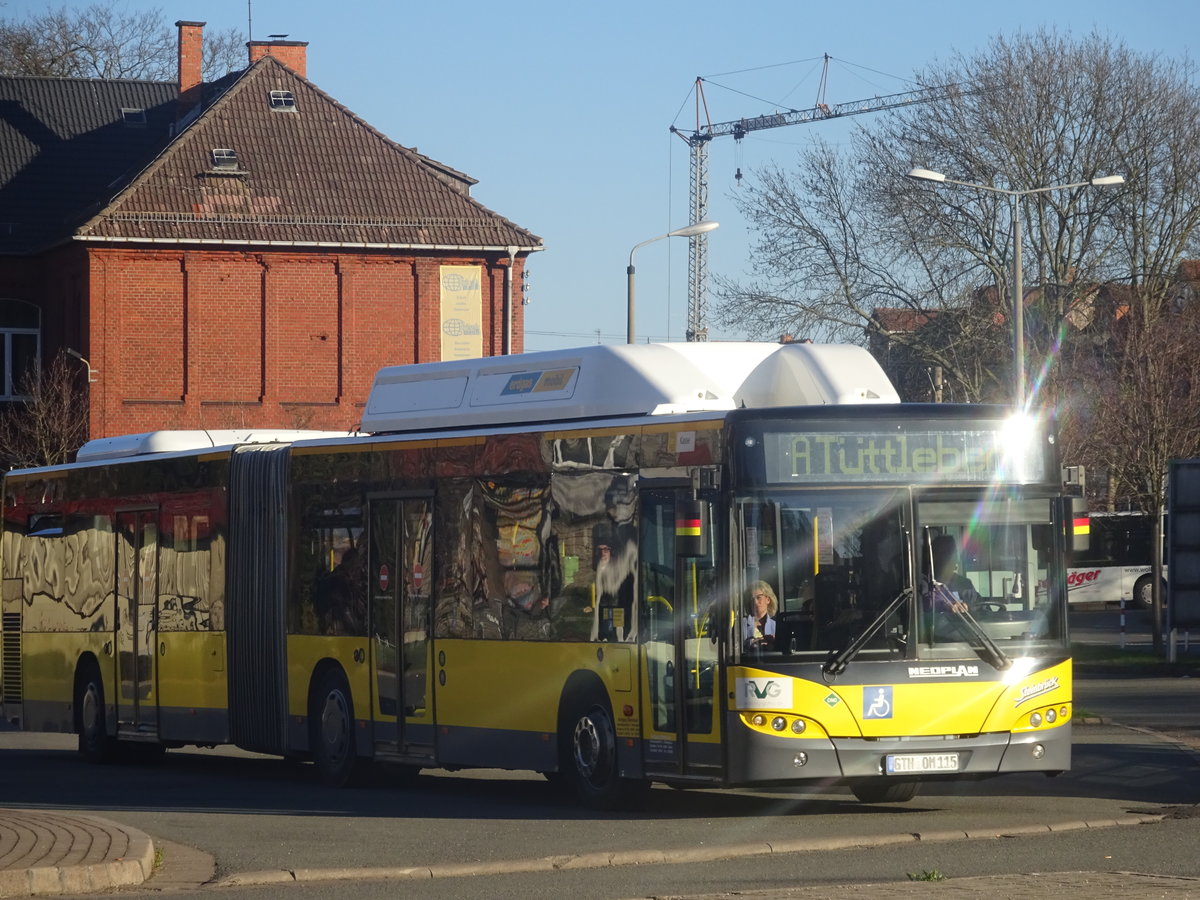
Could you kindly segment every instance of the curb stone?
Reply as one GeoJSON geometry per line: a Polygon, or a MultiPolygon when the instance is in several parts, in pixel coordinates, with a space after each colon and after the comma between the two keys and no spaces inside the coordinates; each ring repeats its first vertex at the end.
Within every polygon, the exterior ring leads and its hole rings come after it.
{"type": "MultiPolygon", "coordinates": [[[[399,880],[470,877],[653,864],[689,864],[702,857],[706,861],[745,857],[749,855],[774,855],[886,846],[908,843],[990,839],[997,840],[1016,835],[1059,832],[1148,824],[1163,821],[1165,815],[1145,814],[1089,822],[1078,820],[1035,826],[1019,826],[991,831],[949,831],[835,838],[811,838],[768,844],[731,845],[705,848],[701,857],[695,848],[615,852],[598,852],[586,854],[470,863],[451,863],[402,868],[390,867],[335,869],[268,870],[233,874],[209,883],[214,887],[242,887],[304,882],[308,883],[347,880],[399,880]]],[[[739,892],[735,894],[714,894],[713,898],[741,896],[754,892],[739,892]]],[[[774,896],[787,897],[791,893],[775,891],[774,896]]],[[[1002,896],[1002,890],[987,896],[1002,896]]],[[[989,876],[993,881],[1002,876],[989,876]]]]}
{"type": "Polygon", "coordinates": [[[139,830],[93,816],[46,814],[10,811],[7,819],[13,826],[12,830],[33,838],[20,843],[13,850],[27,855],[52,853],[62,835],[69,838],[82,834],[107,836],[110,845],[124,836],[126,845],[123,855],[114,859],[86,864],[36,865],[0,870],[0,897],[29,896],[53,894],[84,894],[143,884],[154,872],[154,846],[149,836],[139,830]]]}

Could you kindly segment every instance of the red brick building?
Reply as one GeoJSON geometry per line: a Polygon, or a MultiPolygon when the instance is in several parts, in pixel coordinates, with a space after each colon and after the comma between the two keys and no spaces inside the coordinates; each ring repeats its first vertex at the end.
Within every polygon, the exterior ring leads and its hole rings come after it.
{"type": "Polygon", "coordinates": [[[251,42],[249,67],[210,84],[200,79],[202,23],[180,22],[179,82],[175,83],[0,77],[0,401],[17,399],[20,374],[35,356],[46,362],[64,348],[78,351],[90,367],[90,437],[169,428],[286,427],[345,429],[356,424],[375,370],[381,366],[522,351],[522,278],[528,254],[541,249],[541,239],[470,198],[471,178],[390,140],[307,80],[305,42],[251,42]]]}

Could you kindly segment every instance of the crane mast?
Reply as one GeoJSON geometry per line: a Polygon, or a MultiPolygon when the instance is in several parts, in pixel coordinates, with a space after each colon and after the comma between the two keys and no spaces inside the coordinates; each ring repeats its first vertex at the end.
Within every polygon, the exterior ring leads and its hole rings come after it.
{"type": "MultiPolygon", "coordinates": [[[[818,102],[813,108],[788,110],[713,124],[708,118],[702,76],[695,79],[696,105],[696,129],[689,135],[672,126],[669,130],[688,143],[690,158],[690,223],[698,223],[707,219],[708,201],[708,145],[714,138],[730,136],[739,141],[752,131],[802,124],[902,107],[945,97],[952,88],[928,88],[830,105],[823,102],[826,75],[823,71],[818,102]]],[[[708,291],[707,233],[700,233],[689,238],[688,303],[687,342],[707,341],[708,291]]],[[[825,56],[826,71],[829,57],[825,56]]]]}

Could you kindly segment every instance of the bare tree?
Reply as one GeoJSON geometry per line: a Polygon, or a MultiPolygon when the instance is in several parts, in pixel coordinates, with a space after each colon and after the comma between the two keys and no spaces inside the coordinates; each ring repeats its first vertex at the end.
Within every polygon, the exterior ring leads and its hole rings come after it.
{"type": "Polygon", "coordinates": [[[28,400],[11,404],[0,410],[0,464],[6,469],[59,464],[69,462],[88,437],[88,398],[80,387],[79,367],[61,351],[44,371],[36,364],[26,373],[20,391],[28,400]]]}
{"type": "MultiPolygon", "coordinates": [[[[20,20],[0,19],[0,75],[33,75],[67,77],[172,81],[176,78],[177,36],[160,9],[128,11],[122,2],[98,3],[76,9],[47,7],[46,11],[20,20]]],[[[245,40],[235,28],[205,36],[203,67],[205,80],[212,80],[246,64],[245,40]]]]}
{"type": "MultiPolygon", "coordinates": [[[[1076,404],[1068,411],[1067,430],[1088,434],[1088,440],[1078,440],[1076,461],[1107,473],[1111,494],[1142,510],[1156,514],[1153,548],[1161,547],[1168,464],[1173,459],[1197,456],[1200,449],[1200,358],[1194,350],[1200,343],[1200,307],[1195,304],[1158,306],[1133,299],[1125,308],[1111,342],[1092,356],[1090,370],[1094,376],[1086,388],[1075,393],[1076,404]],[[1101,377],[1101,369],[1111,370],[1111,377],[1101,377]]],[[[1162,651],[1162,558],[1156,549],[1154,563],[1153,641],[1156,651],[1162,651]]],[[[1075,368],[1082,375],[1089,370],[1081,361],[1075,368]]]]}
{"type": "Polygon", "coordinates": [[[791,171],[774,166],[755,173],[740,203],[757,236],[751,259],[755,277],[747,283],[719,279],[722,323],[757,335],[787,332],[819,338],[864,341],[869,332],[908,348],[914,360],[940,368],[955,397],[970,400],[1011,398],[1013,215],[1023,223],[1026,341],[1031,384],[1047,402],[1068,402],[1071,380],[1056,364],[1078,332],[1075,322],[1094,322],[1096,286],[1115,279],[1139,286],[1138,302],[1161,305],[1181,256],[1195,247],[1200,213],[1200,99],[1189,64],[1139,55],[1096,34],[1077,40],[1046,31],[995,40],[976,56],[956,56],[917,75],[919,83],[945,86],[942,99],[858,121],[851,150],[844,156],[821,144],[802,154],[791,171]],[[1084,187],[1025,196],[1019,203],[997,193],[950,185],[930,186],[903,177],[913,167],[930,168],[959,180],[1017,191],[1122,173],[1129,181],[1121,189],[1084,187]],[[924,327],[881,334],[879,309],[899,309],[924,327]]]}

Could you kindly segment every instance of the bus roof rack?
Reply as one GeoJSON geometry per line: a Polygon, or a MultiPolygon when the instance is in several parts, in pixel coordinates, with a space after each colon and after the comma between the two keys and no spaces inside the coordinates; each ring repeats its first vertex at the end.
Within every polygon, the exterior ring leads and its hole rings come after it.
{"type": "Polygon", "coordinates": [[[762,408],[857,403],[899,403],[899,396],[878,363],[865,349],[855,346],[802,343],[732,342],[595,345],[575,349],[381,368],[376,375],[360,426],[365,433],[387,433],[576,420],[621,418],[722,411],[743,407],[762,408]]]}

